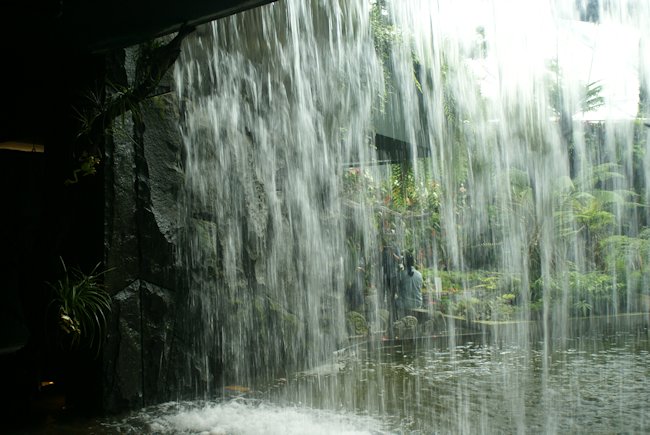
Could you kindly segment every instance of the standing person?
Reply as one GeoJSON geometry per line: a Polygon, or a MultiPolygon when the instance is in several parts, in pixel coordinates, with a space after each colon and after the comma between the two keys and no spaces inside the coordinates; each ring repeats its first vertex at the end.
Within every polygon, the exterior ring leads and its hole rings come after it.
{"type": "Polygon", "coordinates": [[[389,310],[391,317],[391,321],[394,320],[394,316],[395,308],[394,304],[398,286],[401,261],[401,257],[399,249],[395,247],[388,246],[382,243],[381,251],[382,277],[382,285],[379,293],[379,297],[381,306],[385,307],[389,310]]]}
{"type": "Polygon", "coordinates": [[[422,296],[421,291],[423,283],[423,279],[421,273],[415,269],[414,257],[409,251],[405,255],[405,269],[401,272],[399,280],[398,297],[396,301],[399,317],[404,317],[406,309],[420,308],[422,304],[422,296]]]}

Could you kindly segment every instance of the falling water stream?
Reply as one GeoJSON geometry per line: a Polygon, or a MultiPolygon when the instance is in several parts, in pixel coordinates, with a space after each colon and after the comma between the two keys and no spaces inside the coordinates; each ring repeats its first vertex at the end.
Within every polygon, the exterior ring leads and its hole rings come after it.
{"type": "MultiPolygon", "coordinates": [[[[178,257],[187,269],[187,326],[193,341],[186,372],[178,374],[196,399],[160,405],[116,423],[119,427],[162,433],[641,433],[650,430],[648,312],[647,235],[648,129],[643,127],[645,90],[650,84],[650,4],[646,1],[574,1],[284,0],[209,24],[187,40],[175,72],[180,105],[186,182],[180,199],[184,231],[178,257]],[[376,262],[382,224],[377,213],[388,171],[376,146],[377,134],[402,144],[400,167],[410,166],[415,188],[437,188],[437,231],[427,233],[424,220],[399,220],[395,237],[415,253],[430,282],[447,273],[491,269],[513,296],[517,309],[506,316],[495,310],[467,336],[464,322],[451,316],[428,338],[407,344],[372,338],[379,325],[378,305],[369,304],[370,344],[351,345],[346,328],[345,290],[359,261],[376,262]],[[352,195],[343,180],[351,173],[367,176],[352,195]]],[[[455,302],[479,297],[468,277],[454,293],[455,302]]]]}
{"type": "MultiPolygon", "coordinates": [[[[373,105],[382,80],[380,66],[375,56],[368,23],[369,5],[363,2],[349,5],[297,2],[273,5],[200,29],[196,39],[188,44],[176,70],[183,107],[182,132],[187,149],[186,228],[187,243],[181,247],[191,272],[192,310],[197,319],[196,353],[202,360],[200,384],[209,389],[214,380],[215,361],[210,358],[217,355],[223,363],[218,369],[223,378],[246,386],[259,376],[285,376],[292,369],[325,361],[342,343],[344,336],[343,306],[338,301],[344,290],[345,214],[340,184],[345,161],[370,161],[373,105]]],[[[371,233],[370,215],[367,211],[361,228],[371,233]]]]}

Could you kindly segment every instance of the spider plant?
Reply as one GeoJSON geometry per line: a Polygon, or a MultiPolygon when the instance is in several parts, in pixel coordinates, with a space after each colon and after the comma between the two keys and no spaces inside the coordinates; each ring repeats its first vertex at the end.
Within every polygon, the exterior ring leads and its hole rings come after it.
{"type": "Polygon", "coordinates": [[[95,348],[98,355],[106,332],[107,322],[107,316],[111,309],[111,298],[100,281],[101,276],[108,271],[98,271],[100,263],[95,266],[88,275],[77,269],[68,270],[62,258],[60,258],[64,273],[62,278],[50,285],[54,293],[52,303],[58,310],[56,316],[59,329],[66,336],[71,347],[77,347],[83,339],[91,349],[95,348]]]}

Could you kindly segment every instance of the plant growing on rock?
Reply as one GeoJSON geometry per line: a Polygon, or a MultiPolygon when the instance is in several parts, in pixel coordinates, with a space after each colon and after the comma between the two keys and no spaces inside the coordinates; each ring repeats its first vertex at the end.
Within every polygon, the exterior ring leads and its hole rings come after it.
{"type": "Polygon", "coordinates": [[[91,349],[95,348],[99,352],[106,332],[107,322],[107,317],[111,310],[111,298],[100,281],[101,276],[108,271],[98,271],[100,264],[98,263],[88,275],[78,269],[68,270],[62,258],[61,262],[64,272],[63,277],[49,286],[53,289],[53,299],[50,305],[56,307],[56,318],[59,331],[63,333],[72,348],[79,346],[83,338],[91,349]]]}

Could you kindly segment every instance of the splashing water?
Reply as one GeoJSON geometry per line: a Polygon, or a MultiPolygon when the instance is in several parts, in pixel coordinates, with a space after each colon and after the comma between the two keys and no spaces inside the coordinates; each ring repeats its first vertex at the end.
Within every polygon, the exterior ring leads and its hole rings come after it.
{"type": "Polygon", "coordinates": [[[122,421],[104,426],[113,428],[123,433],[140,433],[222,435],[232,434],[243,435],[263,434],[292,435],[306,434],[323,435],[362,435],[379,434],[380,423],[369,418],[348,414],[314,410],[297,407],[281,407],[265,403],[249,401],[232,401],[227,403],[167,403],[149,408],[122,421]]]}
{"type": "MultiPolygon", "coordinates": [[[[503,339],[525,351],[541,341],[540,358],[516,356],[518,364],[541,364],[539,395],[550,404],[555,374],[551,366],[552,343],[565,341],[578,331],[572,319],[578,315],[616,324],[614,316],[642,311],[647,325],[647,273],[643,265],[650,254],[646,189],[648,132],[644,127],[650,71],[648,49],[650,5],[642,1],[601,2],[356,0],[319,2],[282,1],[204,26],[186,44],[176,70],[185,153],[186,186],[182,196],[184,231],[178,257],[187,269],[188,301],[185,332],[195,351],[187,357],[187,373],[178,374],[184,388],[200,399],[218,396],[226,385],[254,386],[256,382],[282,378],[331,360],[334,351],[347,345],[345,291],[359,264],[365,268],[366,311],[371,331],[378,331],[382,302],[377,301],[379,246],[389,219],[395,243],[415,252],[430,290],[436,278],[449,297],[447,313],[482,322],[517,321],[517,328],[492,326],[486,341],[503,339]],[[385,136],[402,146],[399,160],[381,167],[383,151],[376,138],[385,136]]],[[[446,428],[459,434],[469,427],[491,432],[487,407],[461,407],[470,390],[460,381],[448,406],[459,409],[446,428]]],[[[502,372],[502,388],[520,398],[529,380],[514,370],[502,372]]],[[[339,390],[318,404],[332,410],[355,394],[352,382],[325,390],[339,390]]],[[[446,320],[452,366],[456,351],[457,316],[446,320]]],[[[525,433],[525,409],[512,399],[510,408],[517,430],[525,433]]],[[[550,414],[535,427],[548,434],[557,431],[550,414]]],[[[370,408],[382,413],[381,393],[370,408]]],[[[317,382],[302,387],[315,390],[325,388],[317,382]]]]}

